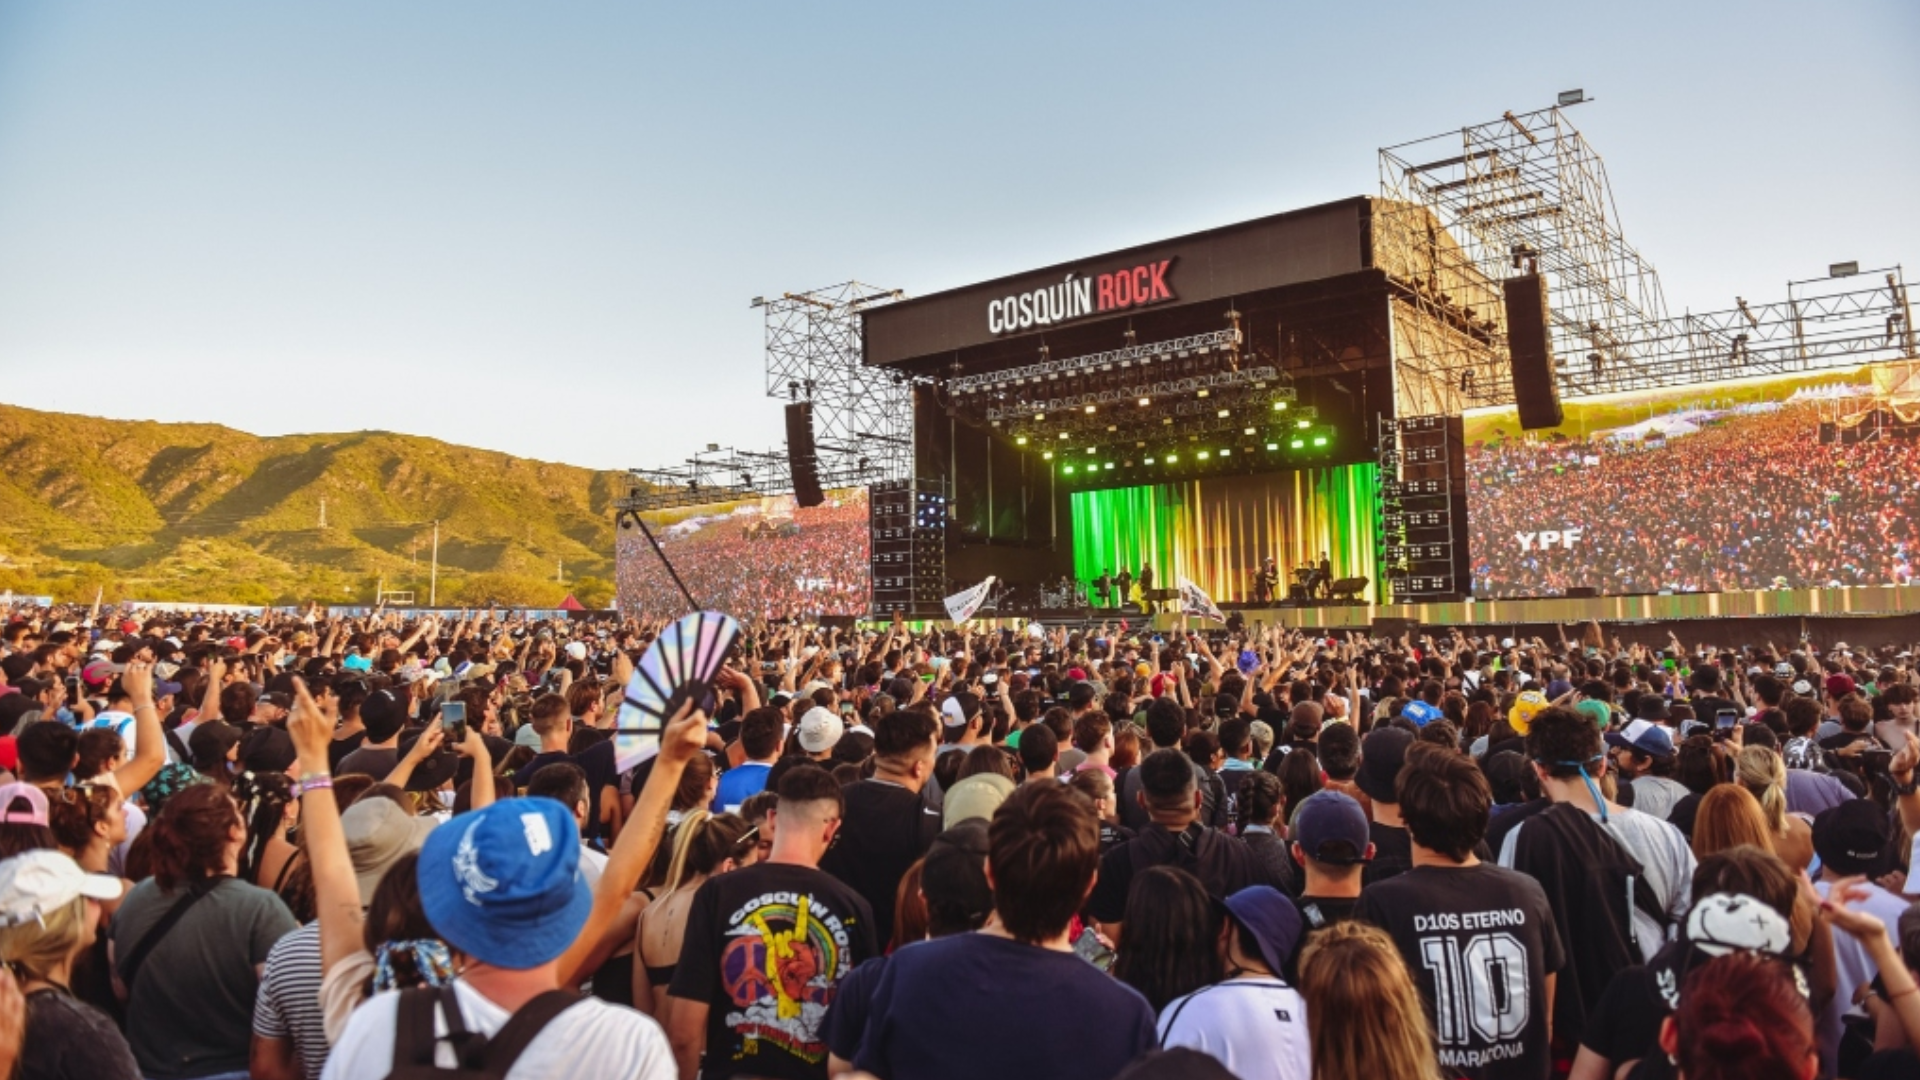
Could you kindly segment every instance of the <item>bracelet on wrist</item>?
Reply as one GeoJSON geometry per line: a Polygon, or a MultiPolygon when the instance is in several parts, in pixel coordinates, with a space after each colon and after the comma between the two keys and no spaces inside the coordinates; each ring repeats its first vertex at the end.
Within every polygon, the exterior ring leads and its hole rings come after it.
{"type": "Polygon", "coordinates": [[[330,776],[321,775],[308,779],[303,779],[298,785],[298,794],[303,797],[308,793],[319,790],[331,790],[334,782],[330,776]]]}

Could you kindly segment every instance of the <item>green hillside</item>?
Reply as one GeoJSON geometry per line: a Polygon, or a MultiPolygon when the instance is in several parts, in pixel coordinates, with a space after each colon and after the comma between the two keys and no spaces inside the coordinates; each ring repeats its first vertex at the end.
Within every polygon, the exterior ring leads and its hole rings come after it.
{"type": "Polygon", "coordinates": [[[548,604],[572,591],[591,607],[610,600],[614,543],[610,502],[628,481],[624,473],[595,471],[386,432],[260,437],[217,425],[118,421],[0,406],[0,588],[90,602],[100,588],[108,598],[242,603],[371,602],[377,587],[415,590],[419,604],[427,601],[432,522],[440,521],[440,604],[548,604]]]}

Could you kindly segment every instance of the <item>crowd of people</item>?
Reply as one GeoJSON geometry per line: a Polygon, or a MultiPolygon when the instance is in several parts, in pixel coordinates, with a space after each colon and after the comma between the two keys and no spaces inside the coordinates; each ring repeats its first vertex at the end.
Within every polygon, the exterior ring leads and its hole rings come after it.
{"type": "Polygon", "coordinates": [[[1602,594],[1716,591],[1907,584],[1920,546],[1920,489],[1911,480],[1920,469],[1920,440],[1893,438],[1850,444],[1820,442],[1818,404],[1798,401],[1766,413],[1728,414],[1695,432],[1641,441],[1609,439],[1518,441],[1475,447],[1468,455],[1468,501],[1475,596],[1487,597],[1557,595],[1573,587],[1594,587],[1602,594]],[[1536,540],[1542,529],[1562,533],[1579,528],[1577,542],[1547,546],[1536,540]]]}
{"type": "Polygon", "coordinates": [[[508,1078],[1158,1078],[1879,1078],[1920,1076],[1920,911],[1907,882],[1920,815],[1920,677],[1908,651],[1755,644],[1621,645],[1590,626],[1571,639],[1308,637],[1297,631],[838,629],[750,619],[726,667],[673,717],[644,761],[616,758],[613,738],[625,683],[663,623],[631,615],[552,623],[511,616],[152,615],[18,608],[0,642],[0,1075],[42,1080],[303,1080],[468,1075],[508,1078]]]}
{"type": "MultiPolygon", "coordinates": [[[[773,511],[700,517],[654,532],[663,551],[699,604],[743,618],[852,616],[867,609],[870,543],[867,494],[863,489],[836,492],[820,507],[798,508],[790,496],[769,501],[779,504],[773,511]]],[[[686,610],[686,602],[667,567],[639,529],[622,529],[616,537],[616,593],[619,610],[635,614],[686,610]]]]}

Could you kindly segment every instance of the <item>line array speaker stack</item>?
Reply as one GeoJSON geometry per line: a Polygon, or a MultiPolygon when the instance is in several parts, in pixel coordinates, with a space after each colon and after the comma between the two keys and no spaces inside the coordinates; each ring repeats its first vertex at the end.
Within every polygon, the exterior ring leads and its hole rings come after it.
{"type": "Polygon", "coordinates": [[[1527,430],[1560,426],[1563,421],[1551,347],[1546,281],[1537,273],[1507,279],[1502,284],[1509,345],[1511,373],[1520,426],[1527,430]]]}
{"type": "Polygon", "coordinates": [[[948,494],[941,480],[900,481],[876,483],[869,488],[870,528],[870,606],[873,617],[944,618],[947,524],[950,517],[948,494]]]}
{"type": "Polygon", "coordinates": [[[825,501],[818,474],[818,458],[813,431],[811,402],[795,402],[785,406],[785,416],[790,475],[797,505],[801,507],[821,506],[825,501]]]}
{"type": "Polygon", "coordinates": [[[1381,417],[1378,462],[1382,529],[1380,563],[1395,603],[1443,602],[1461,599],[1471,587],[1468,541],[1463,421],[1460,416],[1381,417]]]}

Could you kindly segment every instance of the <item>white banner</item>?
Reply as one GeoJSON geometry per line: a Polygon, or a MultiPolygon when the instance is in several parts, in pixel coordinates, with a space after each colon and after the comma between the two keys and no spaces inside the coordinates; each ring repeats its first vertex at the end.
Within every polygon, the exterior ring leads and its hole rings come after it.
{"type": "Polygon", "coordinates": [[[1210,618],[1224,623],[1227,619],[1208,594],[1196,584],[1184,576],[1179,576],[1177,580],[1181,598],[1181,614],[1194,615],[1210,618]]]}
{"type": "Polygon", "coordinates": [[[963,623],[971,619],[986,599],[990,589],[996,578],[991,575],[979,584],[948,597],[944,601],[946,609],[951,619],[957,623],[963,623]]]}

